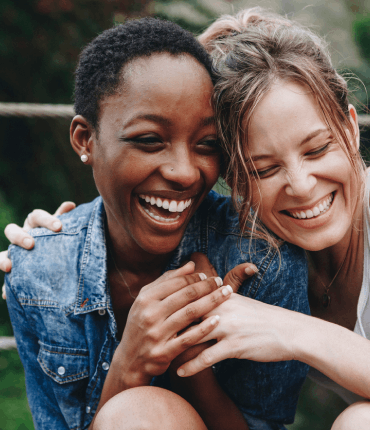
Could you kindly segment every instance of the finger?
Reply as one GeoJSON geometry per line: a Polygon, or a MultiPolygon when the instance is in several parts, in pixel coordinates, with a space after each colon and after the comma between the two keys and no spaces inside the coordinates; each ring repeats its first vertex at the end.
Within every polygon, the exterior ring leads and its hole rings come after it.
{"type": "Polygon", "coordinates": [[[76,207],[76,204],[74,202],[66,201],[68,202],[63,202],[59,207],[54,214],[54,216],[62,215],[63,214],[68,212],[72,210],[76,207]]]}
{"type": "Polygon", "coordinates": [[[217,272],[210,262],[208,258],[205,254],[197,252],[191,255],[191,259],[195,264],[195,272],[199,272],[204,273],[209,277],[216,277],[218,276],[217,272]]]}
{"type": "Polygon", "coordinates": [[[39,209],[34,209],[27,217],[23,228],[27,231],[33,228],[39,227],[43,227],[56,232],[61,230],[62,226],[61,222],[58,218],[43,210],[39,209]]]}
{"type": "Polygon", "coordinates": [[[224,279],[224,283],[232,286],[234,292],[237,292],[239,288],[245,280],[249,278],[259,271],[254,264],[250,263],[244,263],[237,266],[228,272],[224,279]]]}
{"type": "Polygon", "coordinates": [[[191,376],[225,359],[230,358],[229,349],[224,344],[222,340],[206,349],[201,352],[198,356],[184,364],[177,370],[177,374],[182,377],[186,377],[191,376]]]}
{"type": "Polygon", "coordinates": [[[183,276],[179,276],[169,279],[157,284],[145,293],[152,299],[165,300],[172,295],[177,292],[184,288],[197,283],[205,279],[207,277],[203,274],[195,273],[183,276]]]}
{"type": "Polygon", "coordinates": [[[2,286],[2,297],[5,301],[6,299],[6,297],[5,284],[2,286]]]}
{"type": "MultiPolygon", "coordinates": [[[[177,269],[168,271],[163,274],[153,282],[143,287],[141,291],[146,293],[150,292],[150,296],[158,298],[163,299],[173,292],[177,290],[176,287],[173,291],[168,293],[164,291],[165,287],[171,286],[173,281],[177,285],[177,281],[181,278],[186,277],[193,275],[194,269],[194,262],[189,262],[181,268],[177,269]]],[[[191,282],[198,282],[200,279],[198,274],[196,277],[188,278],[194,280],[191,282]]],[[[181,288],[187,285],[186,281],[180,288],[181,288]]]]}
{"type": "Polygon", "coordinates": [[[0,270],[4,272],[9,272],[11,269],[11,261],[8,257],[8,251],[6,250],[1,252],[0,253],[0,270]]]}
{"type": "MultiPolygon", "coordinates": [[[[213,277],[202,280],[199,282],[191,283],[185,287],[168,296],[163,300],[162,305],[166,307],[166,311],[167,315],[170,315],[186,306],[186,305],[199,299],[211,293],[217,289],[222,286],[222,279],[218,277],[213,277]]],[[[195,274],[193,276],[198,276],[201,278],[206,276],[203,274],[195,274]]]]}
{"type": "Polygon", "coordinates": [[[233,290],[230,285],[226,285],[192,303],[187,305],[170,316],[165,322],[168,334],[172,332],[172,335],[179,332],[188,326],[193,322],[202,317],[225,301],[229,299],[233,290]]]}
{"type": "Polygon", "coordinates": [[[5,235],[11,243],[22,247],[26,249],[32,249],[34,246],[34,239],[22,229],[22,228],[15,224],[8,224],[5,229],[4,231],[5,235]]]}
{"type": "Polygon", "coordinates": [[[186,350],[190,347],[198,343],[213,330],[218,325],[220,318],[217,314],[214,316],[209,318],[197,325],[191,330],[185,332],[181,335],[177,337],[172,340],[172,349],[171,353],[174,358],[186,350]]]}

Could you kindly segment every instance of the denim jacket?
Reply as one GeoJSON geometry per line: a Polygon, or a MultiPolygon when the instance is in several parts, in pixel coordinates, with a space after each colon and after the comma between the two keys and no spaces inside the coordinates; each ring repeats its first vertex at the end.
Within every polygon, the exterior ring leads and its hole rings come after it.
{"type": "MultiPolygon", "coordinates": [[[[39,228],[32,231],[35,241],[35,248],[29,252],[14,245],[9,248],[13,269],[6,277],[7,301],[19,352],[25,370],[27,393],[36,429],[87,429],[94,416],[113,354],[118,344],[116,337],[117,329],[107,279],[107,262],[104,221],[106,215],[101,197],[90,203],[80,206],[71,212],[62,216],[63,230],[58,233],[39,228]]],[[[236,265],[250,260],[259,267],[259,272],[243,284],[239,291],[243,295],[271,304],[305,313],[309,312],[307,293],[307,267],[303,251],[289,244],[283,244],[278,252],[269,250],[266,242],[241,238],[237,216],[233,209],[229,198],[211,192],[193,216],[179,245],[174,252],[167,269],[177,268],[186,257],[197,251],[205,253],[222,278],[236,265]]],[[[222,387],[244,414],[251,429],[262,430],[284,429],[284,423],[293,422],[299,392],[309,367],[297,361],[261,363],[244,360],[229,359],[217,364],[213,370],[222,387]]],[[[153,379],[152,384],[167,387],[166,374],[153,379]]]]}

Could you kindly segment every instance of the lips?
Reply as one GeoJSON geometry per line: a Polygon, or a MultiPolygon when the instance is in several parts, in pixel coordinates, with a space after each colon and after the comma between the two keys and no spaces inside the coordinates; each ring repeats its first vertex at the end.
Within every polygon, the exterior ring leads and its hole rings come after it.
{"type": "Polygon", "coordinates": [[[323,214],[329,210],[331,206],[334,197],[334,193],[331,194],[317,203],[312,207],[308,209],[302,210],[296,209],[298,210],[289,210],[283,211],[287,214],[292,217],[299,219],[309,219],[317,217],[323,214]]]}
{"type": "Polygon", "coordinates": [[[168,223],[177,221],[181,215],[187,208],[191,206],[193,199],[179,200],[161,198],[157,196],[139,194],[139,201],[141,205],[144,210],[149,216],[157,221],[168,223]]]}

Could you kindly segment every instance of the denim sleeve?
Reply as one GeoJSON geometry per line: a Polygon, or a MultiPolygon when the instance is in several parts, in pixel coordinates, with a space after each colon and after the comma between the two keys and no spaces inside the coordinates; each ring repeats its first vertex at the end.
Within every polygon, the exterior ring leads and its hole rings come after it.
{"type": "Polygon", "coordinates": [[[7,300],[7,304],[13,328],[18,350],[25,372],[27,396],[36,430],[49,430],[56,429],[61,430],[69,428],[59,408],[47,375],[42,370],[37,360],[39,349],[39,343],[32,326],[29,322],[25,310],[18,301],[14,293],[8,275],[5,280],[7,300]]]}

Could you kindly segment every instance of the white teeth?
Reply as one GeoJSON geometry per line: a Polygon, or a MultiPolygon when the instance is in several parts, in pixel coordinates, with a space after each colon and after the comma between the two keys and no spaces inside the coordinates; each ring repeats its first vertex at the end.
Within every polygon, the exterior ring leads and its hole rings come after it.
{"type": "Polygon", "coordinates": [[[172,222],[177,221],[180,217],[180,215],[178,215],[174,218],[165,218],[154,214],[150,212],[147,208],[143,208],[146,213],[151,217],[159,221],[166,222],[172,222]]]}
{"type": "Polygon", "coordinates": [[[317,206],[315,206],[312,210],[308,210],[299,212],[290,212],[291,216],[295,218],[302,219],[308,219],[319,216],[320,215],[326,212],[330,207],[333,200],[333,195],[330,195],[326,200],[322,202],[317,206]]]}
{"type": "Polygon", "coordinates": [[[313,210],[313,214],[314,216],[318,216],[320,212],[319,208],[317,207],[316,206],[313,210]]]}
{"type": "Polygon", "coordinates": [[[311,210],[307,210],[306,213],[307,218],[312,218],[313,216],[313,212],[311,210]]]}
{"type": "Polygon", "coordinates": [[[166,200],[162,200],[161,198],[140,194],[139,197],[152,205],[152,206],[156,205],[157,207],[165,209],[169,211],[170,212],[177,212],[181,213],[182,212],[191,205],[193,199],[189,199],[185,201],[184,200],[180,201],[172,200],[173,201],[166,200]]]}
{"type": "Polygon", "coordinates": [[[173,200],[172,202],[171,200],[171,202],[168,209],[170,213],[171,212],[177,212],[177,202],[173,200]]]}

